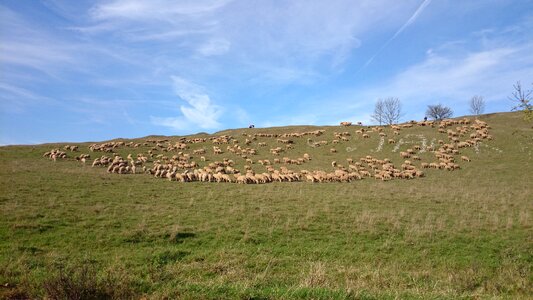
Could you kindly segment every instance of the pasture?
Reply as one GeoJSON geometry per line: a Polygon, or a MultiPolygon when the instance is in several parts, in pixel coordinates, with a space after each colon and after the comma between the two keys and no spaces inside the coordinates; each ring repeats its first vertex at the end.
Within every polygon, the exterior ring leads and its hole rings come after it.
{"type": "Polygon", "coordinates": [[[0,149],[0,298],[71,298],[77,295],[92,295],[98,298],[275,299],[513,298],[529,298],[533,293],[533,128],[517,113],[481,115],[480,120],[488,125],[485,137],[472,138],[474,117],[467,117],[470,123],[454,123],[439,132],[439,126],[406,126],[396,130],[384,125],[382,131],[362,126],[299,126],[227,130],[212,135],[202,134],[184,137],[152,137],[110,141],[118,144],[110,152],[90,151],[89,147],[103,142],[43,144],[32,146],[7,146],[0,149]],[[93,160],[104,155],[112,158],[118,154],[127,167],[143,157],[134,174],[126,167],[92,166],[93,160]],[[201,181],[201,170],[207,167],[227,174],[231,183],[212,176],[209,183],[201,181]],[[67,157],[54,160],[42,155],[53,148],[64,151],[67,157]],[[85,164],[75,160],[81,154],[90,154],[85,164]],[[64,145],[77,145],[78,151],[65,150],[64,145]],[[221,136],[231,137],[227,143],[217,143],[221,136]],[[247,179],[245,173],[266,175],[247,179]],[[287,135],[318,131],[322,134],[287,135]],[[456,146],[469,140],[474,142],[464,147],[456,146]],[[245,176],[244,182],[237,183],[239,174],[245,176]],[[422,165],[445,163],[434,168],[422,165]],[[407,157],[401,157],[409,149],[414,151],[407,157]],[[184,143],[183,149],[169,148],[184,143]],[[224,153],[215,154],[214,145],[224,153]],[[457,127],[467,128],[463,134],[457,127]]]}

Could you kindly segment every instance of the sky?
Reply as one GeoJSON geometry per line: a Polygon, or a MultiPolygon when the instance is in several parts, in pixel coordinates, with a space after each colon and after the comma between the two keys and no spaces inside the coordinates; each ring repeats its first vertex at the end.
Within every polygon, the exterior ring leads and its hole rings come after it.
{"type": "Polygon", "coordinates": [[[402,105],[402,121],[423,119],[427,105],[439,103],[451,107],[455,116],[469,115],[469,101],[475,95],[481,95],[486,102],[486,112],[510,111],[514,104],[508,99],[517,80],[526,88],[533,88],[533,0],[327,0],[256,0],[97,0],[93,1],[47,0],[2,0],[0,4],[0,144],[33,144],[49,142],[76,142],[139,137],[150,135],[181,135],[246,127],[253,123],[256,128],[291,125],[332,125],[344,121],[370,123],[375,101],[381,98],[397,97],[402,105]]]}

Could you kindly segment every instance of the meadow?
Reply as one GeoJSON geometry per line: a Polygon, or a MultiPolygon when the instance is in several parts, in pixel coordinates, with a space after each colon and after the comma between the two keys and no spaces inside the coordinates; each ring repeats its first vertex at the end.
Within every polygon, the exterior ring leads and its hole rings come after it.
{"type": "MultiPolygon", "coordinates": [[[[115,299],[405,299],[489,298],[526,299],[533,295],[533,124],[523,120],[520,113],[500,113],[480,116],[489,126],[493,139],[459,151],[472,162],[459,162],[461,169],[452,171],[424,168],[425,177],[408,180],[397,179],[385,181],[368,178],[346,183],[276,182],[265,184],[248,184],[169,181],[145,174],[110,174],[103,168],[80,163],[72,158],[80,153],[88,153],[94,159],[102,154],[87,149],[92,142],[0,147],[0,298],[115,299]],[[69,158],[55,162],[42,156],[45,151],[65,145],[79,145],[79,153],[69,153],[69,158]]],[[[333,159],[345,165],[347,157],[358,159],[367,155],[390,159],[396,164],[404,162],[398,153],[415,144],[431,144],[447,136],[430,127],[417,127],[401,130],[401,135],[394,137],[388,127],[385,142],[375,133],[365,140],[354,133],[358,126],[292,126],[288,127],[226,130],[213,135],[231,135],[242,142],[245,134],[301,132],[325,129],[324,134],[312,140],[333,140],[333,132],[350,132],[349,141],[322,147],[312,147],[306,137],[294,138],[294,148],[281,155],[294,158],[307,153],[313,158],[304,164],[286,166],[294,170],[332,169],[333,159]],[[396,144],[387,144],[387,138],[396,138],[396,144]],[[333,146],[338,153],[329,152],[333,146]]],[[[253,160],[275,158],[267,149],[277,146],[275,139],[259,138],[251,144],[259,151],[253,160]],[[268,143],[268,148],[255,147],[258,142],[268,143]]],[[[207,162],[226,157],[235,161],[235,167],[242,170],[246,161],[233,153],[214,155],[208,146],[207,162]]],[[[124,157],[149,150],[145,146],[138,148],[118,148],[116,152],[124,157]]],[[[428,151],[419,154],[423,162],[430,162],[434,155],[428,151]]],[[[206,145],[190,144],[189,153],[206,145]]],[[[180,137],[149,137],[176,141],[180,137]]],[[[263,166],[253,163],[253,170],[264,170],[263,166]]],[[[209,137],[206,133],[189,137],[209,137]]],[[[131,140],[140,143],[148,138],[131,140]]]]}

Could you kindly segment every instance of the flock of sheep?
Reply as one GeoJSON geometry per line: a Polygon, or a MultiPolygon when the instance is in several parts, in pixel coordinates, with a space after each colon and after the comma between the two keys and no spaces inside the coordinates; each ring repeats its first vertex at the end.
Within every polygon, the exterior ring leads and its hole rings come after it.
{"type": "MultiPolygon", "coordinates": [[[[108,142],[100,144],[93,144],[88,147],[89,152],[100,152],[104,154],[93,160],[92,167],[105,167],[109,173],[124,174],[146,174],[171,181],[186,182],[228,182],[246,184],[260,184],[274,182],[348,182],[369,178],[385,181],[395,179],[414,179],[425,175],[423,169],[431,168],[452,171],[460,168],[458,161],[470,162],[469,158],[460,152],[462,148],[471,147],[484,140],[492,140],[487,123],[476,119],[472,121],[466,118],[458,120],[412,122],[389,126],[390,132],[393,136],[400,135],[400,131],[417,126],[435,127],[442,136],[436,145],[415,145],[398,153],[404,162],[397,166],[388,158],[380,158],[367,155],[355,159],[351,157],[346,157],[346,165],[332,160],[330,170],[308,170],[300,168],[291,171],[290,166],[302,166],[313,159],[308,153],[291,157],[289,153],[293,151],[295,144],[305,142],[307,146],[315,148],[349,141],[353,134],[349,131],[335,132],[329,140],[325,130],[319,130],[278,134],[268,133],[242,133],[242,138],[226,135],[204,138],[180,138],[176,141],[165,139],[148,139],[142,142],[108,142]],[[130,154],[125,158],[118,154],[118,150],[128,148],[134,149],[139,147],[150,148],[144,153],[130,154]],[[419,154],[423,152],[433,153],[434,161],[423,162],[419,154]],[[254,159],[265,154],[268,144],[266,140],[272,142],[268,158],[254,159]],[[210,151],[216,159],[212,161],[205,157],[210,151]],[[201,148],[190,150],[192,144],[200,144],[201,148]],[[230,160],[224,156],[229,153],[235,158],[230,160]],[[192,158],[199,156],[200,164],[192,158]],[[237,165],[235,160],[242,160],[237,165]],[[244,165],[239,170],[238,165],[244,165]]],[[[362,127],[352,133],[367,140],[375,133],[384,139],[387,135],[385,126],[362,127]]],[[[56,148],[42,155],[55,161],[68,158],[68,153],[56,148]]],[[[88,154],[80,154],[75,158],[83,164],[92,156],[88,154]]],[[[65,151],[78,152],[80,147],[68,145],[63,148],[65,151]]],[[[341,122],[341,127],[351,127],[351,122],[341,122]]],[[[396,139],[388,137],[388,144],[395,144],[396,139]]],[[[338,153],[337,148],[330,148],[330,153],[338,153]]]]}

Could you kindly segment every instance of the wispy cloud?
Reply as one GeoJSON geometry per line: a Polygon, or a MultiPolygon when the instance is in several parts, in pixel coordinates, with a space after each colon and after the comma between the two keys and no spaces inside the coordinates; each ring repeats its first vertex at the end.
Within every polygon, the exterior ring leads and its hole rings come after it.
{"type": "Polygon", "coordinates": [[[24,108],[30,104],[35,105],[52,104],[56,104],[58,102],[48,97],[39,95],[27,89],[14,85],[6,83],[0,82],[0,99],[3,101],[0,101],[0,107],[4,113],[9,112],[15,112],[19,113],[24,111],[24,108]]]}
{"type": "Polygon", "coordinates": [[[231,43],[224,39],[219,39],[221,38],[217,39],[213,39],[206,42],[205,44],[201,45],[198,51],[201,55],[206,56],[211,56],[220,55],[225,53],[230,49],[231,43]]]}
{"type": "Polygon", "coordinates": [[[394,40],[410,25],[415,21],[426,7],[430,4],[431,0],[424,0],[417,9],[405,23],[396,31],[394,35],[383,44],[366,62],[361,69],[361,70],[365,68],[372,63],[375,58],[394,40]]]}
{"type": "MultiPolygon", "coordinates": [[[[424,59],[376,86],[361,90],[353,91],[339,98],[339,104],[349,102],[354,98],[369,99],[376,99],[386,96],[392,96],[399,97],[404,104],[405,118],[416,118],[422,116],[426,105],[439,102],[452,106],[457,114],[468,114],[468,100],[475,94],[483,95],[491,111],[504,111],[510,109],[509,105],[506,100],[514,82],[521,80],[525,81],[530,80],[533,73],[533,43],[523,44],[500,45],[476,51],[472,51],[465,48],[448,52],[446,48],[429,51],[424,59]],[[393,94],[384,96],[384,92],[393,94]]],[[[372,111],[374,102],[368,102],[362,109],[368,111],[372,111]]]]}
{"type": "Polygon", "coordinates": [[[220,128],[219,118],[220,118],[224,110],[220,106],[213,104],[209,96],[203,87],[178,76],[172,76],[174,90],[179,98],[187,103],[188,105],[180,105],[181,116],[164,118],[158,117],[152,117],[151,119],[152,123],[162,126],[170,127],[176,130],[182,130],[190,129],[190,127],[196,127],[204,129],[213,129],[220,128]]]}
{"type": "Polygon", "coordinates": [[[390,40],[393,40],[400,34],[410,25],[414,22],[426,7],[430,4],[431,0],[424,0],[423,2],[414,13],[408,20],[407,22],[403,24],[400,28],[394,35],[390,40]]]}
{"type": "Polygon", "coordinates": [[[176,21],[176,17],[183,16],[199,16],[213,11],[231,2],[227,0],[188,0],[179,2],[168,0],[154,0],[150,1],[134,0],[116,0],[112,1],[102,1],[91,10],[91,14],[95,19],[106,20],[118,18],[121,19],[128,19],[148,21],[152,21],[155,19],[171,22],[176,21]]]}
{"type": "Polygon", "coordinates": [[[2,41],[0,44],[0,62],[4,68],[14,66],[37,70],[50,76],[57,76],[57,73],[51,67],[55,65],[64,65],[73,64],[76,60],[72,54],[73,46],[60,41],[51,35],[33,25],[13,11],[0,5],[0,14],[3,18],[2,25],[2,41]]]}
{"type": "MultiPolygon", "coordinates": [[[[355,2],[347,0],[333,0],[326,3],[317,2],[311,5],[306,1],[294,1],[283,3],[238,1],[221,1],[205,0],[176,2],[168,0],[142,1],[137,0],[100,1],[91,10],[91,22],[85,26],[78,27],[79,31],[91,34],[110,33],[127,41],[143,42],[147,41],[167,43],[172,42],[174,48],[179,47],[179,57],[173,57],[174,63],[183,66],[202,58],[214,58],[208,62],[215,67],[202,69],[217,70],[227,74],[228,66],[234,69],[231,73],[236,76],[251,74],[251,78],[265,77],[258,80],[281,84],[306,83],[319,78],[308,74],[333,74],[343,70],[343,66],[353,51],[362,44],[359,36],[373,29],[375,24],[396,24],[403,13],[411,5],[401,5],[384,0],[367,0],[355,2]],[[225,59],[213,59],[223,54],[225,59]]],[[[226,76],[226,74],[214,74],[209,75],[226,76]]]]}
{"type": "Polygon", "coordinates": [[[458,57],[445,53],[430,53],[424,61],[411,67],[395,76],[388,87],[407,101],[414,101],[437,97],[451,99],[468,99],[474,91],[482,92],[491,98],[501,96],[502,86],[509,86],[513,82],[529,74],[533,74],[533,65],[529,63],[523,64],[524,61],[533,61],[533,44],[525,44],[527,45],[494,48],[465,54],[458,57]]]}

